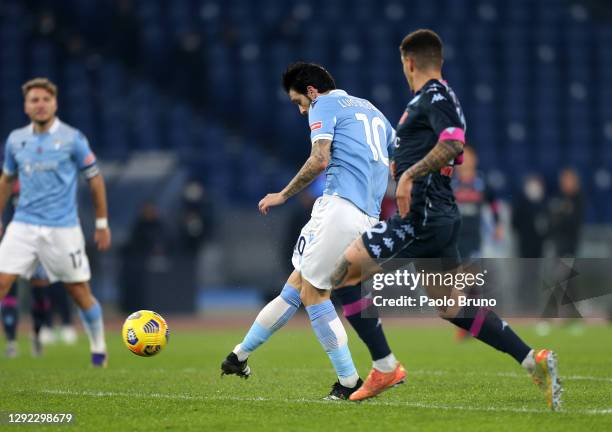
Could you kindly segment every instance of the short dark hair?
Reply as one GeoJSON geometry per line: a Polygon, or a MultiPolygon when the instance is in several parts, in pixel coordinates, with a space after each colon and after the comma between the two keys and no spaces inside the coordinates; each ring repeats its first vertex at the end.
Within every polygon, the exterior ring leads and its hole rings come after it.
{"type": "Polygon", "coordinates": [[[307,94],[306,86],[312,86],[322,93],[332,90],[336,88],[335,81],[329,72],[323,67],[314,63],[296,62],[288,66],[282,77],[282,84],[284,89],[287,93],[292,89],[301,94],[307,94]]]}
{"type": "Polygon", "coordinates": [[[438,34],[429,29],[419,29],[407,35],[402,41],[400,46],[400,50],[402,57],[410,56],[414,58],[417,68],[423,70],[434,68],[441,70],[443,58],[443,46],[442,41],[438,34]]]}
{"type": "Polygon", "coordinates": [[[28,81],[22,85],[22,91],[24,98],[27,97],[28,92],[32,89],[36,88],[40,88],[45,90],[50,93],[53,97],[57,97],[57,86],[51,81],[47,78],[39,77],[28,81]]]}

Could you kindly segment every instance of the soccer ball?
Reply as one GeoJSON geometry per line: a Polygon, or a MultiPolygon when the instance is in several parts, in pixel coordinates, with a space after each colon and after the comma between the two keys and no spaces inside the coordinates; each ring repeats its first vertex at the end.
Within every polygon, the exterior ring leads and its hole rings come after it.
{"type": "Polygon", "coordinates": [[[165,320],[162,316],[155,312],[147,310],[141,310],[130,314],[124,323],[122,331],[122,337],[123,341],[129,350],[135,354],[140,356],[147,357],[153,356],[162,350],[167,345],[169,334],[169,330],[165,320]]]}

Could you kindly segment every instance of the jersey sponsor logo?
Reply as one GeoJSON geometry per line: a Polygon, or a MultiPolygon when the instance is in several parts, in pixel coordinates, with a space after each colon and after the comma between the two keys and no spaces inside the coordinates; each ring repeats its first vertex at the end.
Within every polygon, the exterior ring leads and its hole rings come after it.
{"type": "Polygon", "coordinates": [[[439,93],[437,93],[433,95],[431,102],[432,104],[441,101],[446,100],[446,98],[442,95],[439,93]]]}
{"type": "Polygon", "coordinates": [[[318,121],[311,124],[310,123],[310,127],[311,131],[314,131],[322,128],[323,124],[322,121],[318,121]]]}
{"type": "Polygon", "coordinates": [[[96,160],[95,154],[91,153],[84,158],[83,163],[85,166],[93,164],[96,160]]]}
{"type": "Polygon", "coordinates": [[[53,171],[58,170],[59,166],[59,161],[52,161],[34,162],[26,161],[23,165],[23,171],[27,176],[31,175],[35,172],[49,171],[53,171]]]}

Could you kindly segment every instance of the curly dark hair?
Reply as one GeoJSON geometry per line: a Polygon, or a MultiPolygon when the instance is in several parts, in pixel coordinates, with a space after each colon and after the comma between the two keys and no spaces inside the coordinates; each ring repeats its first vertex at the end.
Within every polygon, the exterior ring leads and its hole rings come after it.
{"type": "Polygon", "coordinates": [[[315,88],[321,93],[323,93],[336,88],[335,81],[329,72],[323,67],[315,63],[297,62],[288,66],[282,77],[282,83],[284,90],[288,93],[290,89],[305,95],[307,86],[311,86],[315,88]]]}

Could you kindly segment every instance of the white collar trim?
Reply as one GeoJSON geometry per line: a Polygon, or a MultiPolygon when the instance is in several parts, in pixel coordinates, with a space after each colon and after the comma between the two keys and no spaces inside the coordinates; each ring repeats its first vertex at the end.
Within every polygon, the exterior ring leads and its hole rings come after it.
{"type": "MultiPolygon", "coordinates": [[[[58,129],[61,123],[59,119],[59,118],[56,117],[54,120],[53,124],[51,126],[48,131],[48,133],[55,133],[58,129]]],[[[29,132],[32,134],[34,134],[34,128],[33,123],[30,123],[29,128],[29,132]]]]}

